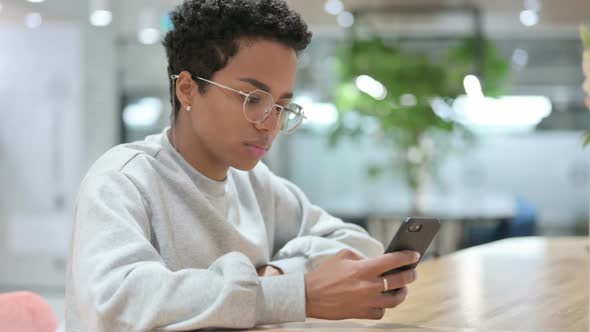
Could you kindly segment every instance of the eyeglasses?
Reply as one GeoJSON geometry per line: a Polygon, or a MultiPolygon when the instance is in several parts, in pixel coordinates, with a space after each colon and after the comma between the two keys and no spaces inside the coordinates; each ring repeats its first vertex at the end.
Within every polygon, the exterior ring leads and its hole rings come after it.
{"type": "Polygon", "coordinates": [[[272,95],[265,91],[257,89],[249,93],[234,89],[225,85],[196,76],[192,79],[197,79],[209,83],[218,87],[238,93],[244,98],[243,111],[246,120],[253,123],[259,124],[265,121],[275,110],[277,116],[277,120],[281,133],[286,134],[291,134],[297,129],[306,117],[301,106],[297,104],[293,103],[283,106],[275,104],[272,95]]]}

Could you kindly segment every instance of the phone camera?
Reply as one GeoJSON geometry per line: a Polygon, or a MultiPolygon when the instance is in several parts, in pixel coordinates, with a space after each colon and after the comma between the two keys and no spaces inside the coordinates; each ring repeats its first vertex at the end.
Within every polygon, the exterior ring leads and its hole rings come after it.
{"type": "Polygon", "coordinates": [[[418,232],[422,229],[422,225],[420,224],[414,224],[416,225],[412,225],[408,227],[409,232],[418,232]]]}

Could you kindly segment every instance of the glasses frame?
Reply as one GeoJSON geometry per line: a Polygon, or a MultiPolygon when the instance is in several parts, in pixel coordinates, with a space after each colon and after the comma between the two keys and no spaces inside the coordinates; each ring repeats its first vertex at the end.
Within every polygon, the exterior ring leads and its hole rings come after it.
{"type": "Polygon", "coordinates": [[[252,123],[259,124],[267,120],[270,115],[272,114],[272,110],[277,109],[277,124],[280,118],[279,115],[284,111],[289,112],[301,117],[301,119],[291,130],[287,131],[282,129],[282,124],[280,127],[280,132],[284,134],[291,134],[296,131],[306,117],[301,106],[295,103],[290,103],[290,105],[295,105],[299,108],[299,112],[290,109],[286,106],[282,106],[275,103],[271,94],[266,91],[258,89],[254,90],[249,93],[239,90],[230,87],[220,83],[216,82],[197,76],[190,76],[195,80],[200,80],[221,88],[237,93],[244,97],[243,110],[244,116],[246,120],[252,123]],[[270,112],[265,112],[264,118],[259,121],[251,121],[246,114],[246,104],[251,94],[259,91],[266,94],[270,96],[273,101],[272,107],[270,112]]]}

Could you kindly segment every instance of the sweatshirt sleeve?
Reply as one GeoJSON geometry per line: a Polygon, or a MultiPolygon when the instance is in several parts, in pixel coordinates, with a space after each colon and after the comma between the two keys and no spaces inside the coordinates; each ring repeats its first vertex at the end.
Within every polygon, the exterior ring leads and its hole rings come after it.
{"type": "Polygon", "coordinates": [[[303,273],[271,277],[259,277],[251,261],[244,255],[238,252],[232,252],[220,257],[206,269],[193,269],[171,270],[164,263],[162,258],[150,241],[149,212],[139,191],[124,173],[112,171],[105,174],[85,179],[78,197],[69,266],[69,278],[67,287],[86,330],[109,331],[188,330],[206,328],[250,328],[256,325],[305,320],[304,283],[303,273]]]}
{"type": "Polygon", "coordinates": [[[269,264],[279,267],[286,273],[291,273],[297,271],[302,271],[306,272],[314,269],[326,259],[332,256],[342,249],[349,249],[366,258],[373,257],[383,254],[384,250],[383,246],[380,242],[373,238],[360,226],[344,222],[332,216],[319,207],[311,204],[302,191],[292,183],[271,173],[271,179],[274,192],[274,198],[276,215],[275,243],[276,249],[272,260],[269,264]]]}

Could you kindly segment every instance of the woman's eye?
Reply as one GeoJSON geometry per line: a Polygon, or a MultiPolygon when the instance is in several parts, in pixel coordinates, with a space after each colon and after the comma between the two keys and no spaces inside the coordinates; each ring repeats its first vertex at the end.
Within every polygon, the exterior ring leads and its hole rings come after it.
{"type": "Polygon", "coordinates": [[[246,102],[249,104],[256,104],[260,103],[260,98],[256,96],[250,96],[246,97],[246,102]]]}

